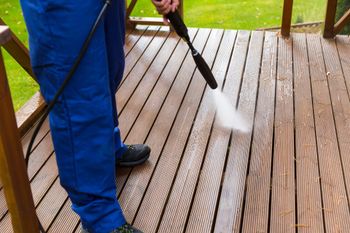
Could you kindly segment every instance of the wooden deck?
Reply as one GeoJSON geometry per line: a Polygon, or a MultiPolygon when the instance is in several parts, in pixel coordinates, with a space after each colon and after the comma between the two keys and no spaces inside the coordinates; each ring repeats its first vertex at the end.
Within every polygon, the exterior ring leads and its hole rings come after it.
{"type": "MultiPolygon", "coordinates": [[[[253,128],[252,132],[246,133],[222,128],[216,119],[212,95],[195,66],[185,44],[174,33],[170,33],[164,28],[152,26],[139,28],[127,34],[125,76],[117,95],[121,131],[126,143],[145,142],[152,147],[151,157],[145,165],[130,169],[118,169],[118,196],[128,221],[146,232],[223,232],[245,232],[250,233],[277,232],[349,232],[350,218],[348,187],[350,189],[350,38],[340,35],[334,40],[326,40],[317,35],[294,34],[286,41],[273,32],[240,31],[201,29],[191,29],[190,33],[198,50],[202,51],[223,91],[244,115],[253,128]]],[[[52,233],[80,232],[79,219],[71,210],[67,195],[60,185],[49,128],[46,122],[37,140],[35,150],[30,160],[29,174],[38,215],[45,229],[52,233]]],[[[0,233],[12,232],[10,219],[4,197],[4,191],[0,189],[0,233]]],[[[25,149],[31,134],[30,132],[21,140],[25,149]]]]}

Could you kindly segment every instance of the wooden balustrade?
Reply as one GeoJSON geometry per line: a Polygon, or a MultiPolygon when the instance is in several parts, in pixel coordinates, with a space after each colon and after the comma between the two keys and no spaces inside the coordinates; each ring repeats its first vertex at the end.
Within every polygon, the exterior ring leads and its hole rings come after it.
{"type": "MultiPolygon", "coordinates": [[[[3,46],[6,51],[12,56],[33,79],[36,80],[36,79],[31,67],[29,53],[28,49],[24,46],[18,38],[10,31],[10,36],[9,41],[5,44],[3,46]]],[[[4,21],[0,18],[0,25],[6,25],[4,21]]]]}
{"type": "MultiPolygon", "coordinates": [[[[12,218],[13,228],[16,233],[39,233],[38,222],[35,213],[34,203],[31,194],[30,185],[23,157],[22,147],[20,141],[20,137],[24,135],[26,132],[40,116],[46,105],[38,92],[23,108],[26,116],[17,115],[17,123],[19,127],[16,124],[16,118],[10,94],[2,55],[0,49],[0,152],[0,177],[3,184],[9,210],[12,218]],[[27,108],[34,110],[28,113],[27,108]]],[[[0,47],[3,47],[26,71],[34,80],[36,80],[30,65],[29,51],[10,30],[4,23],[0,17],[0,47]]],[[[329,38],[334,37],[346,24],[350,22],[350,11],[349,9],[339,21],[335,23],[337,0],[328,0],[325,20],[324,37],[329,38]]],[[[126,9],[127,25],[133,27],[138,24],[157,25],[163,25],[162,18],[147,18],[131,17],[131,14],[135,7],[137,0],[132,0],[126,9]]],[[[285,37],[289,37],[292,17],[293,0],[284,0],[281,30],[281,35],[285,37]]],[[[181,0],[179,10],[180,13],[183,17],[183,1],[181,0]]]]}
{"type": "MultiPolygon", "coordinates": [[[[3,58],[0,49],[0,132],[0,175],[3,185],[7,204],[11,217],[13,228],[15,233],[38,233],[39,231],[38,223],[28,177],[18,130],[17,128],[16,119],[8,84],[3,58]]],[[[8,43],[11,39],[11,33],[7,26],[0,26],[0,47],[8,43]]]]}
{"type": "MultiPolygon", "coordinates": [[[[350,9],[335,23],[336,12],[337,8],[337,0],[327,0],[326,12],[325,16],[324,27],[323,37],[326,38],[332,38],[339,33],[343,29],[346,24],[350,22],[350,9]]],[[[282,36],[287,37],[290,35],[291,22],[292,16],[293,0],[284,0],[283,14],[282,19],[281,32],[282,36]]]]}
{"type": "MultiPolygon", "coordinates": [[[[32,127],[32,126],[39,118],[43,112],[47,105],[41,96],[40,92],[37,92],[23,107],[16,112],[16,116],[18,127],[20,133],[20,137],[23,137],[27,130],[32,127]]],[[[29,52],[27,48],[9,28],[9,37],[7,42],[2,45],[2,46],[17,62],[30,76],[33,80],[37,81],[35,76],[32,70],[30,61],[29,52]]],[[[6,26],[6,24],[0,17],[0,25],[6,26]]]]}
{"type": "Polygon", "coordinates": [[[334,31],[333,29],[334,34],[333,36],[339,33],[340,33],[340,32],[344,27],[344,26],[350,22],[350,8],[339,20],[334,26],[334,31]]]}

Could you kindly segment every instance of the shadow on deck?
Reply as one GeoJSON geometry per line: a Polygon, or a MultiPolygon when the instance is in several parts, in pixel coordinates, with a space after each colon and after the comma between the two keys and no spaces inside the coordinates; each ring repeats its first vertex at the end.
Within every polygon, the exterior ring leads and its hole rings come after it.
{"type": "MultiPolygon", "coordinates": [[[[174,33],[170,33],[164,28],[149,26],[128,32],[125,49],[126,55],[125,77],[117,93],[120,127],[126,144],[144,142],[152,147],[151,157],[145,165],[131,169],[118,169],[117,183],[119,199],[127,220],[146,232],[303,232],[347,232],[350,225],[349,198],[347,188],[350,188],[350,102],[349,98],[350,78],[350,39],[344,36],[337,36],[335,40],[326,40],[318,35],[294,34],[286,41],[273,32],[243,31],[200,29],[189,30],[196,48],[201,51],[211,67],[220,87],[254,128],[249,134],[222,128],[216,119],[211,89],[207,86],[197,70],[186,45],[174,33]]],[[[71,210],[67,195],[60,185],[49,128],[47,122],[38,136],[35,150],[31,156],[29,172],[34,200],[39,218],[48,232],[67,233],[80,232],[79,219],[71,210]]],[[[10,217],[7,210],[3,189],[0,189],[0,233],[12,232],[10,217]]],[[[21,140],[25,150],[32,132],[31,131],[21,140]]]]}

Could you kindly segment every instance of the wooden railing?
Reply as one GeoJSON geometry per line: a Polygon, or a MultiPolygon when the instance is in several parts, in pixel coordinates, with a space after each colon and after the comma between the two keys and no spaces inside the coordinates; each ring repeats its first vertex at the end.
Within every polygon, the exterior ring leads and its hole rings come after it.
{"type": "MultiPolygon", "coordinates": [[[[20,139],[28,130],[40,116],[46,106],[39,92],[16,113],[14,111],[9,89],[3,58],[0,49],[0,177],[4,188],[6,199],[11,217],[14,230],[17,233],[39,233],[33,200],[31,193],[30,186],[23,155],[20,139]]],[[[0,17],[0,47],[4,48],[23,68],[34,80],[36,80],[31,68],[29,54],[28,50],[10,30],[4,23],[0,17]]],[[[328,0],[325,20],[324,37],[333,37],[340,32],[344,25],[350,21],[350,10],[335,24],[335,14],[337,6],[337,0],[328,0]]],[[[127,7],[127,25],[133,27],[138,24],[162,24],[162,18],[136,18],[130,16],[136,4],[137,0],[132,0],[127,7]]],[[[293,0],[285,0],[284,2],[281,32],[282,36],[289,36],[290,32],[292,14],[293,0]]],[[[181,2],[179,9],[180,14],[183,15],[183,1],[179,1],[181,2]]]]}
{"type": "MultiPolygon", "coordinates": [[[[14,232],[19,233],[38,233],[39,231],[38,223],[35,211],[34,202],[32,196],[29,179],[27,173],[22,147],[20,140],[20,135],[17,127],[15,114],[12,102],[2,54],[0,49],[0,177],[3,184],[7,205],[10,213],[14,232]]],[[[10,30],[5,26],[0,26],[0,48],[3,46],[8,46],[13,42],[10,30]]]]}
{"type": "MultiPolygon", "coordinates": [[[[28,74],[36,80],[30,65],[29,51],[28,50],[13,33],[10,32],[10,40],[5,44],[3,46],[8,52],[24,69],[28,74]]],[[[0,18],[0,25],[6,25],[4,21],[0,18]]]]}
{"type": "MultiPolygon", "coordinates": [[[[127,27],[132,28],[139,24],[150,25],[163,25],[163,19],[160,17],[157,18],[153,17],[132,17],[131,14],[133,11],[137,2],[137,0],[131,0],[130,4],[128,6],[127,4],[127,0],[126,1],[126,17],[127,27]]],[[[183,18],[183,0],[180,0],[180,4],[178,8],[178,10],[182,18],[183,18]]]]}
{"type": "MultiPolygon", "coordinates": [[[[32,126],[42,114],[46,106],[46,104],[38,91],[29,101],[16,112],[16,116],[18,128],[20,133],[20,137],[23,137],[24,135],[32,126]]],[[[2,45],[2,46],[17,62],[29,75],[33,80],[37,81],[35,76],[32,70],[30,61],[29,52],[26,46],[18,39],[14,33],[13,34],[9,28],[10,37],[8,42],[2,45]]],[[[0,25],[6,26],[5,22],[0,18],[0,25]]]]}
{"type": "MultiPolygon", "coordinates": [[[[323,37],[326,38],[332,38],[336,35],[343,29],[346,24],[350,22],[350,9],[335,23],[336,12],[337,8],[337,0],[327,0],[326,15],[325,14],[324,26],[323,37]]],[[[292,16],[293,0],[284,0],[283,12],[281,28],[281,32],[282,36],[287,37],[290,35],[291,23],[292,16]]]]}
{"type": "Polygon", "coordinates": [[[326,13],[325,20],[324,37],[327,38],[332,38],[342,30],[346,24],[350,22],[350,9],[335,23],[336,12],[337,8],[337,0],[328,0],[326,13]]]}

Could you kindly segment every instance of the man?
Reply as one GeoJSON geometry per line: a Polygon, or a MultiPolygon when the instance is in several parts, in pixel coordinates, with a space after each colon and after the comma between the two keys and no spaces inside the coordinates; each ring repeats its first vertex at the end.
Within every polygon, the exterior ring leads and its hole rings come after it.
{"type": "MultiPolygon", "coordinates": [[[[56,154],[60,177],[60,182],[67,192],[72,202],[72,208],[80,216],[83,228],[82,232],[95,233],[142,232],[127,224],[116,197],[115,172],[115,166],[133,166],[141,164],[149,158],[150,148],[145,145],[137,145],[127,146],[122,142],[118,126],[118,121],[115,98],[115,93],[123,75],[124,65],[124,55],[123,48],[125,32],[125,0],[112,0],[104,18],[98,28],[80,65],[50,114],[50,126],[56,154]]],[[[50,102],[76,59],[83,43],[104,3],[104,0],[21,0],[22,7],[29,34],[30,53],[33,70],[39,82],[42,93],[46,101],[50,102]]],[[[178,1],[164,0],[159,1],[152,0],[159,13],[164,14],[175,10],[178,5],[178,1]]]]}

